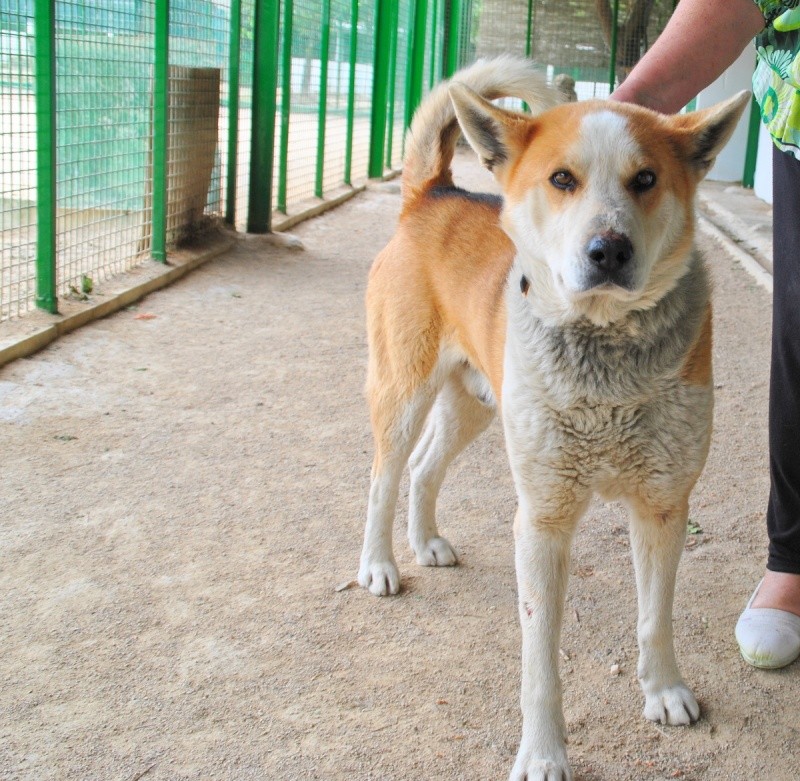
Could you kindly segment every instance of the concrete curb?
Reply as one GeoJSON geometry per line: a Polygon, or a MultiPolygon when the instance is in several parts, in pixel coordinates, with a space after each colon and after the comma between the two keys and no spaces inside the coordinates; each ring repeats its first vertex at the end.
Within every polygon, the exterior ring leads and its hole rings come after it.
{"type": "MultiPolygon", "coordinates": [[[[42,349],[63,335],[71,332],[89,323],[103,318],[137,302],[151,293],[173,283],[198,267],[230,250],[240,241],[256,238],[275,236],[306,220],[319,215],[344,203],[367,189],[368,183],[345,188],[323,201],[309,205],[296,214],[273,220],[272,234],[220,233],[215,245],[185,260],[181,254],[170,255],[170,261],[175,265],[165,266],[164,271],[140,283],[112,295],[106,301],[88,305],[68,314],[52,316],[52,322],[45,325],[34,325],[32,332],[20,337],[9,336],[8,343],[0,347],[0,367],[17,359],[29,356],[42,349]]],[[[386,181],[397,176],[399,172],[392,171],[377,181],[386,181]]],[[[302,248],[302,242],[293,243],[290,236],[287,246],[302,248]]]]}
{"type": "Polygon", "coordinates": [[[355,186],[311,205],[295,215],[285,216],[277,220],[273,217],[273,223],[272,228],[274,232],[284,232],[298,224],[306,220],[320,215],[344,203],[360,193],[366,190],[366,184],[355,186]]]}
{"type": "Polygon", "coordinates": [[[772,247],[771,210],[768,205],[756,198],[752,191],[730,185],[726,188],[712,190],[701,187],[698,198],[699,212],[735,245],[747,253],[768,273],[772,275],[772,247]]]}
{"type": "Polygon", "coordinates": [[[86,324],[103,318],[133,304],[153,292],[169,285],[205,263],[225,253],[235,246],[237,239],[222,235],[212,247],[173,266],[166,266],[164,271],[147,280],[115,294],[105,301],[87,306],[79,310],[62,316],[53,315],[55,322],[39,327],[32,333],[14,340],[0,349],[0,367],[14,360],[28,356],[42,349],[63,335],[71,332],[86,324]]]}
{"type": "Polygon", "coordinates": [[[742,248],[706,216],[698,214],[698,226],[702,232],[722,246],[724,250],[743,266],[746,271],[754,278],[757,283],[763,287],[771,294],[773,290],[773,275],[759,263],[753,255],[742,248]]]}

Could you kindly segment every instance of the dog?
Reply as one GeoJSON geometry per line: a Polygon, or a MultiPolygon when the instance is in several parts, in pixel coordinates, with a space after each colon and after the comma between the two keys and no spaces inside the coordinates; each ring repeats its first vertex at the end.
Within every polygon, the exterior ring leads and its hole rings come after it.
{"type": "Polygon", "coordinates": [[[627,505],[638,594],[638,671],[647,719],[678,726],[698,719],[700,706],[679,673],[673,646],[672,609],[676,572],[686,535],[689,496],[707,458],[712,426],[711,310],[709,280],[704,260],[694,246],[696,189],[732,133],[750,97],[747,91],[706,110],[671,116],[611,101],[563,102],[526,60],[506,56],[473,64],[433,90],[419,108],[409,130],[402,179],[402,206],[396,233],[371,267],[366,298],[369,351],[367,390],[375,450],[358,583],[376,595],[397,594],[401,584],[392,549],[392,527],[401,474],[408,462],[410,477],[408,538],[419,565],[455,566],[458,554],[436,529],[435,502],[449,462],[500,413],[518,501],[514,529],[519,612],[522,634],[522,734],[511,780],[564,781],[573,778],[566,754],[558,653],[572,535],[594,494],[627,505]],[[464,191],[454,185],[450,168],[459,129],[501,187],[502,198],[464,191]],[[527,101],[531,115],[501,109],[489,101],[507,95],[527,101]]]}

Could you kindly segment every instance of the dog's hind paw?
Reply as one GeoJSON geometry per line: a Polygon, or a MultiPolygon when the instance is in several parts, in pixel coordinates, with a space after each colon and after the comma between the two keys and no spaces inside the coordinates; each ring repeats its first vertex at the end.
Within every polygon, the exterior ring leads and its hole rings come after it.
{"type": "Polygon", "coordinates": [[[455,551],[451,545],[445,538],[437,536],[428,539],[421,547],[414,547],[417,564],[424,566],[455,566],[458,562],[458,557],[455,551]]]}
{"type": "Polygon", "coordinates": [[[671,725],[689,725],[700,717],[700,708],[693,694],[685,684],[679,683],[650,694],[646,694],[644,716],[649,720],[671,725]]]}
{"type": "Polygon", "coordinates": [[[398,569],[395,563],[391,561],[371,562],[362,562],[358,575],[358,584],[367,589],[374,595],[381,596],[397,594],[400,587],[400,578],[398,569]]]}

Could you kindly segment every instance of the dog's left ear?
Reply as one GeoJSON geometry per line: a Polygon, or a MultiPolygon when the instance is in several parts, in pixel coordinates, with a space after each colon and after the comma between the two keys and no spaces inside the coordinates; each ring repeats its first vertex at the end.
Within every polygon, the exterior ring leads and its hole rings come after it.
{"type": "Polygon", "coordinates": [[[681,154],[694,169],[701,180],[713,165],[717,156],[731,137],[744,110],[750,102],[750,92],[745,90],[727,100],[705,109],[674,116],[669,118],[678,131],[678,141],[681,154]]]}
{"type": "Polygon", "coordinates": [[[501,109],[491,103],[463,84],[454,81],[449,87],[449,93],[461,128],[467,140],[479,157],[484,165],[500,179],[508,162],[520,152],[529,138],[535,126],[534,121],[523,115],[501,109]]]}

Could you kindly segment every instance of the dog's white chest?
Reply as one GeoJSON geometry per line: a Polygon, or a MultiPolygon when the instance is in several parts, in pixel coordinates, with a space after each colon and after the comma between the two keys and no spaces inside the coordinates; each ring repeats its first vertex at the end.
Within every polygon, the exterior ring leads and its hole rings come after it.
{"type": "Polygon", "coordinates": [[[684,384],[666,359],[662,368],[657,355],[647,355],[581,341],[522,329],[510,329],[506,341],[502,410],[508,450],[514,472],[527,481],[546,480],[548,474],[584,486],[610,498],[648,484],[657,490],[666,473],[673,481],[697,469],[705,456],[710,430],[712,397],[710,388],[684,384]]]}

